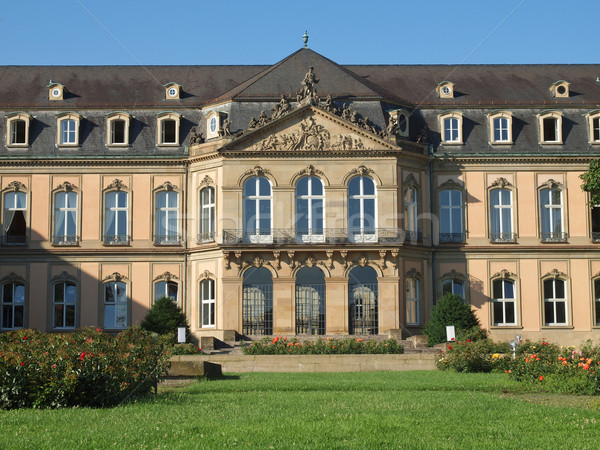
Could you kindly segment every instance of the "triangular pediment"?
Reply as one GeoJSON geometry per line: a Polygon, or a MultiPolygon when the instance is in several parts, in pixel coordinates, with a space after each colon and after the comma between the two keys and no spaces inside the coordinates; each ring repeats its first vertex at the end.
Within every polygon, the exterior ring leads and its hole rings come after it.
{"type": "Polygon", "coordinates": [[[398,146],[361,127],[347,121],[319,107],[312,105],[306,105],[257,129],[248,131],[219,149],[223,152],[320,152],[326,153],[330,152],[393,151],[402,150],[398,146]]]}

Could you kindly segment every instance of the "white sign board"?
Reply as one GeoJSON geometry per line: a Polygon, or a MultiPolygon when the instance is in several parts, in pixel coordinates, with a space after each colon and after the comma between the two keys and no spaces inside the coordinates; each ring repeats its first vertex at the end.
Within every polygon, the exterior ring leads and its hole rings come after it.
{"type": "Polygon", "coordinates": [[[186,328],[184,327],[178,327],[178,343],[185,343],[186,341],[186,328]]]}
{"type": "Polygon", "coordinates": [[[455,340],[455,327],[453,326],[446,326],[447,341],[449,342],[455,340]]]}

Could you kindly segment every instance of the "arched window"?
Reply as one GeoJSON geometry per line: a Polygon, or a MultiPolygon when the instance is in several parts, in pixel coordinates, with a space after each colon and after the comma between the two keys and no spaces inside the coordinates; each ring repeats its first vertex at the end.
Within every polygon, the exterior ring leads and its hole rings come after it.
{"type": "Polygon", "coordinates": [[[351,179],[348,185],[348,223],[349,237],[352,242],[377,242],[377,237],[376,194],[374,181],[370,177],[360,176],[351,179]]]}
{"type": "Polygon", "coordinates": [[[1,296],[1,321],[3,330],[16,329],[24,327],[25,288],[25,284],[18,282],[8,282],[3,284],[0,294],[1,296]]]}
{"type": "Polygon", "coordinates": [[[296,278],[296,334],[305,334],[314,335],[325,334],[325,278],[323,273],[318,267],[304,267],[298,271],[296,278]]]}
{"type": "Polygon", "coordinates": [[[409,325],[418,325],[420,322],[420,297],[419,280],[416,278],[406,278],[406,293],[405,297],[406,307],[406,323],[409,325]]]}
{"type": "Polygon", "coordinates": [[[516,237],[513,231],[513,218],[512,195],[512,191],[508,189],[492,189],[490,192],[490,238],[492,242],[514,242],[516,237]]]}
{"type": "Polygon", "coordinates": [[[215,327],[215,281],[212,279],[205,279],[200,282],[200,286],[202,327],[215,327]]]}
{"type": "Polygon", "coordinates": [[[463,242],[465,238],[463,223],[463,191],[456,189],[444,189],[439,192],[440,218],[440,233],[439,240],[441,243],[448,242],[463,242]]]}
{"type": "Polygon", "coordinates": [[[405,214],[404,219],[406,236],[406,240],[411,241],[418,240],[418,190],[414,187],[409,187],[405,189],[404,200],[404,204],[405,214]]]}
{"type": "Polygon", "coordinates": [[[104,243],[107,245],[129,245],[128,224],[129,197],[127,192],[119,191],[110,191],[105,194],[105,214],[104,243]]]}
{"type": "Polygon", "coordinates": [[[377,274],[373,268],[366,266],[362,267],[358,266],[351,270],[348,276],[349,278],[349,334],[378,334],[378,293],[377,274]]]}
{"type": "Polygon", "coordinates": [[[492,322],[494,326],[505,326],[516,325],[516,305],[515,284],[513,280],[507,279],[496,279],[492,281],[492,317],[492,322]]]}
{"type": "Polygon", "coordinates": [[[21,245],[26,243],[27,224],[26,220],[27,206],[27,194],[19,191],[9,191],[4,194],[3,234],[3,242],[8,245],[21,245]]]}
{"type": "Polygon", "coordinates": [[[244,224],[244,240],[247,242],[260,243],[268,243],[272,242],[272,200],[271,183],[266,177],[252,177],[245,181],[243,189],[244,207],[243,216],[244,224]]]}
{"type": "Polygon", "coordinates": [[[200,212],[201,216],[200,225],[200,231],[199,242],[209,242],[214,240],[215,234],[215,191],[213,187],[205,187],[200,192],[200,212]]]}
{"type": "Polygon", "coordinates": [[[566,236],[563,218],[563,201],[562,190],[558,187],[554,188],[546,188],[540,190],[540,198],[541,238],[542,242],[562,242],[566,241],[566,236]]]}
{"type": "Polygon", "coordinates": [[[78,193],[71,191],[60,191],[55,194],[54,221],[54,228],[53,245],[76,245],[79,243],[78,230],[78,193]]]}
{"type": "Polygon", "coordinates": [[[176,304],[178,301],[178,284],[173,281],[160,281],[155,284],[155,295],[154,297],[155,301],[163,297],[167,297],[172,299],[176,304]]]}
{"type": "Polygon", "coordinates": [[[566,282],[561,279],[550,278],[543,281],[544,309],[544,325],[549,326],[563,326],[568,324],[567,319],[567,309],[566,286],[566,282]]]}
{"type": "Polygon", "coordinates": [[[77,301],[77,288],[75,283],[70,281],[61,281],[53,285],[53,327],[56,329],[72,329],[76,327],[77,301]]]}
{"type": "Polygon", "coordinates": [[[324,242],[324,193],[322,181],[316,177],[303,177],[298,182],[296,186],[296,236],[299,242],[324,242]]]}
{"type": "Polygon", "coordinates": [[[272,276],[268,269],[261,267],[257,268],[253,267],[244,272],[243,288],[242,311],[242,327],[244,335],[271,335],[273,332],[273,302],[272,289],[273,285],[272,276]]]}
{"type": "Polygon", "coordinates": [[[126,283],[119,281],[113,281],[104,283],[104,329],[122,329],[128,327],[128,308],[127,287],[126,283]]]}
{"type": "Polygon", "coordinates": [[[442,281],[442,296],[448,293],[460,296],[464,302],[465,298],[465,294],[464,281],[457,279],[447,279],[442,281]]]}
{"type": "Polygon", "coordinates": [[[181,236],[179,233],[179,193],[174,191],[161,191],[156,193],[156,206],[155,245],[181,245],[181,236]]]}

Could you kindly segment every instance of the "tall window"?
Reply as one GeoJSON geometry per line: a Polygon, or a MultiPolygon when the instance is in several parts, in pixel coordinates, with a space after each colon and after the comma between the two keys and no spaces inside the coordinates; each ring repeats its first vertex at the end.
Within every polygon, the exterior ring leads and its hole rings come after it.
{"type": "Polygon", "coordinates": [[[377,230],[376,201],[375,182],[369,177],[359,176],[351,179],[348,185],[348,226],[350,239],[356,242],[373,242],[377,241],[377,230]]]}
{"type": "Polygon", "coordinates": [[[596,144],[600,143],[600,114],[597,113],[593,116],[589,116],[590,138],[590,143],[596,144]]]}
{"type": "Polygon", "coordinates": [[[325,334],[325,278],[323,273],[318,267],[304,267],[297,272],[296,279],[296,334],[307,334],[312,335],[325,334]]]}
{"type": "Polygon", "coordinates": [[[272,202],[271,183],[266,177],[252,177],[245,181],[243,189],[244,205],[243,217],[244,221],[244,237],[246,241],[255,242],[272,242],[272,202]]]}
{"type": "Polygon", "coordinates": [[[492,281],[493,297],[493,323],[496,326],[511,325],[516,325],[516,306],[514,281],[503,279],[497,279],[492,281]]]}
{"type": "Polygon", "coordinates": [[[558,140],[558,133],[559,135],[558,126],[559,121],[555,118],[552,117],[548,118],[543,118],[543,141],[554,142],[558,140]]]}
{"type": "Polygon", "coordinates": [[[490,214],[491,242],[515,242],[515,237],[512,226],[513,222],[512,213],[512,191],[508,189],[494,189],[490,191],[490,214]]]}
{"type": "Polygon", "coordinates": [[[446,189],[439,192],[440,214],[440,242],[460,242],[464,241],[463,217],[463,206],[462,191],[454,189],[446,189]]]}
{"type": "Polygon", "coordinates": [[[600,242],[600,206],[594,206],[591,210],[591,217],[592,239],[593,242],[600,242]]]}
{"type": "Polygon", "coordinates": [[[121,144],[127,144],[126,135],[126,121],[121,119],[117,119],[110,122],[111,124],[111,131],[110,129],[111,135],[110,144],[116,145],[121,144]]]}
{"type": "Polygon", "coordinates": [[[200,231],[199,242],[213,241],[215,234],[215,190],[211,187],[206,187],[200,191],[200,200],[201,204],[200,206],[201,212],[200,231]]]}
{"type": "Polygon", "coordinates": [[[543,283],[544,305],[544,324],[547,326],[554,326],[567,325],[566,296],[566,284],[564,280],[558,279],[546,279],[543,283]]]}
{"type": "Polygon", "coordinates": [[[593,283],[594,291],[594,326],[600,326],[600,279],[596,279],[593,283]]]}
{"type": "Polygon", "coordinates": [[[106,194],[105,201],[105,231],[104,242],[108,245],[125,245],[129,244],[128,227],[128,193],[121,191],[111,191],[106,194]]]}
{"type": "Polygon", "coordinates": [[[406,281],[406,293],[405,297],[406,307],[406,323],[408,324],[415,325],[420,323],[419,310],[420,299],[419,294],[419,280],[416,278],[407,278],[406,281]]]}
{"type": "Polygon", "coordinates": [[[493,142],[510,142],[509,127],[509,119],[505,117],[498,117],[493,119],[493,128],[494,138],[493,142]]]}
{"type": "Polygon", "coordinates": [[[178,298],[178,283],[171,281],[162,281],[155,284],[155,295],[154,297],[155,301],[163,297],[167,297],[171,299],[177,304],[178,298]]]}
{"type": "Polygon", "coordinates": [[[77,245],[79,239],[77,233],[78,229],[77,225],[78,217],[78,194],[74,192],[56,192],[55,197],[54,235],[53,240],[54,245],[77,245]]]}
{"type": "Polygon", "coordinates": [[[316,177],[303,177],[297,182],[296,191],[296,237],[303,242],[324,242],[324,193],[322,181],[316,177]]]}
{"type": "Polygon", "coordinates": [[[10,122],[10,132],[9,145],[27,145],[27,122],[24,120],[14,120],[10,122]]]}
{"type": "Polygon", "coordinates": [[[206,279],[200,282],[201,305],[202,325],[204,327],[210,327],[215,326],[215,281],[211,279],[206,279]]]}
{"type": "Polygon", "coordinates": [[[156,220],[155,231],[156,229],[155,242],[158,245],[179,245],[181,242],[181,237],[178,232],[179,228],[179,193],[172,191],[161,191],[156,194],[156,220]]]}
{"type": "Polygon", "coordinates": [[[128,312],[127,285],[123,282],[109,282],[104,284],[104,328],[109,329],[119,329],[126,328],[128,324],[128,312]]]}
{"type": "Polygon", "coordinates": [[[180,121],[181,117],[179,114],[172,112],[162,112],[157,117],[157,141],[159,146],[175,146],[179,145],[179,141],[180,121]]]}
{"type": "Polygon", "coordinates": [[[540,132],[540,143],[545,144],[558,144],[562,143],[562,115],[556,111],[550,111],[538,116],[538,124],[540,132]]]}
{"type": "Polygon", "coordinates": [[[564,232],[563,221],[562,196],[562,190],[553,188],[549,188],[540,190],[541,222],[541,239],[545,242],[561,242],[566,240],[566,233],[564,232]]]}
{"type": "Polygon", "coordinates": [[[72,119],[65,119],[60,122],[60,144],[77,144],[77,134],[76,130],[77,122],[72,119]]]}
{"type": "Polygon", "coordinates": [[[406,235],[407,240],[418,240],[418,192],[416,188],[410,187],[405,190],[404,201],[404,205],[405,215],[404,219],[406,235]]]}
{"type": "Polygon", "coordinates": [[[24,284],[16,282],[9,282],[2,285],[1,296],[1,313],[2,329],[14,329],[23,328],[24,324],[25,287],[24,284]]]}
{"type": "Polygon", "coordinates": [[[443,120],[444,128],[444,142],[460,142],[460,129],[459,131],[460,122],[458,118],[452,118],[446,118],[443,120]]]}
{"type": "Polygon", "coordinates": [[[25,193],[17,191],[18,192],[5,192],[4,197],[3,234],[3,239],[5,244],[12,245],[25,244],[26,240],[27,222],[26,224],[27,196],[25,193]]]}
{"type": "Polygon", "coordinates": [[[272,291],[273,285],[272,276],[268,269],[262,267],[256,268],[252,267],[244,272],[242,307],[242,325],[243,333],[247,335],[269,335],[273,334],[273,296],[272,291]]]}
{"type": "Polygon", "coordinates": [[[76,287],[75,283],[67,281],[53,284],[53,328],[75,328],[76,324],[76,318],[77,296],[76,287]]]}
{"type": "Polygon", "coordinates": [[[377,275],[374,269],[368,266],[362,267],[358,266],[351,270],[348,276],[349,290],[348,308],[349,314],[349,334],[378,334],[378,290],[377,275]]]}
{"type": "Polygon", "coordinates": [[[465,301],[465,295],[464,282],[460,280],[452,279],[448,279],[443,281],[442,282],[442,296],[448,293],[453,294],[459,296],[465,301]]]}

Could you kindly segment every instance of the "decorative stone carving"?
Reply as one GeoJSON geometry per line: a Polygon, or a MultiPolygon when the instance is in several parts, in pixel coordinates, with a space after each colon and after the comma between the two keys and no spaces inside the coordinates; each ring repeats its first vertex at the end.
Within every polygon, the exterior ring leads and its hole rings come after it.
{"type": "Polygon", "coordinates": [[[297,102],[301,105],[307,104],[309,103],[314,104],[318,104],[319,102],[315,85],[319,83],[319,79],[317,79],[314,73],[314,67],[310,66],[305,76],[301,83],[302,87],[297,93],[297,102]]]}
{"type": "Polygon", "coordinates": [[[209,271],[207,270],[206,270],[201,274],[199,275],[198,280],[199,281],[205,280],[208,279],[214,279],[215,277],[215,275],[209,271]]]}
{"type": "Polygon", "coordinates": [[[248,130],[252,130],[258,127],[258,122],[253,116],[250,121],[248,126],[248,130]]]}
{"type": "Polygon", "coordinates": [[[256,143],[253,148],[257,151],[276,150],[285,150],[289,151],[298,150],[322,150],[331,147],[330,140],[331,137],[329,131],[322,125],[316,123],[313,117],[308,117],[300,123],[300,128],[291,133],[276,135],[270,135],[265,139],[256,143]]]}
{"type": "Polygon", "coordinates": [[[224,119],[222,124],[218,131],[218,135],[221,137],[226,137],[231,136],[231,130],[230,132],[231,122],[228,117],[224,119]]]}
{"type": "Polygon", "coordinates": [[[394,116],[390,115],[389,118],[388,125],[386,129],[386,135],[389,136],[397,136],[399,132],[399,125],[397,120],[394,116]]]}
{"type": "Polygon", "coordinates": [[[333,269],[334,267],[333,258],[334,254],[333,250],[326,250],[326,254],[328,261],[327,267],[330,269],[333,269]]]}
{"type": "Polygon", "coordinates": [[[205,142],[205,140],[202,133],[200,132],[199,127],[192,127],[189,134],[189,138],[188,142],[189,146],[191,146],[201,144],[205,142]]]}
{"type": "Polygon", "coordinates": [[[421,275],[419,271],[418,272],[415,268],[411,268],[410,270],[405,273],[405,278],[412,278],[421,279],[421,275]]]}
{"type": "Polygon", "coordinates": [[[344,250],[340,251],[340,254],[343,260],[344,260],[344,264],[346,268],[348,267],[350,263],[348,260],[348,252],[347,250],[344,250]]]}
{"type": "Polygon", "coordinates": [[[153,281],[169,281],[179,279],[177,276],[167,271],[162,274],[157,276],[153,281]]]}
{"type": "Polygon", "coordinates": [[[206,175],[199,184],[199,187],[202,188],[212,186],[214,185],[214,181],[210,176],[206,175]]]}
{"type": "Polygon", "coordinates": [[[276,269],[281,269],[280,256],[280,251],[278,250],[273,250],[273,257],[275,264],[276,269]]]}
{"type": "Polygon", "coordinates": [[[545,274],[542,278],[555,278],[553,279],[564,278],[568,276],[564,273],[556,269],[553,269],[553,270],[545,274]]]}
{"type": "Polygon", "coordinates": [[[241,267],[243,264],[241,260],[242,254],[242,252],[240,251],[235,251],[234,254],[235,257],[238,265],[239,266],[241,267]]]}
{"type": "Polygon", "coordinates": [[[295,251],[291,250],[287,250],[287,254],[289,259],[290,259],[290,266],[292,269],[295,268],[296,264],[295,257],[295,251]]]}
{"type": "Polygon", "coordinates": [[[337,139],[334,139],[330,146],[332,150],[356,150],[373,149],[373,146],[366,147],[361,138],[353,137],[349,135],[343,135],[339,134],[341,135],[337,135],[337,139]]]}
{"type": "Polygon", "coordinates": [[[453,179],[449,179],[439,185],[440,188],[447,189],[463,189],[463,183],[459,181],[457,181],[453,179]]]}
{"type": "Polygon", "coordinates": [[[417,135],[416,143],[423,144],[429,144],[429,130],[427,126],[426,126],[421,129],[421,130],[418,136],[417,135]]]}
{"type": "Polygon", "coordinates": [[[385,268],[387,267],[385,257],[386,259],[387,250],[379,250],[379,254],[381,259],[383,262],[382,267],[385,268]]]}
{"type": "Polygon", "coordinates": [[[282,93],[280,102],[271,110],[273,113],[271,117],[272,121],[279,118],[283,116],[289,112],[293,109],[291,105],[285,96],[282,93]]]}
{"type": "Polygon", "coordinates": [[[11,272],[11,273],[7,275],[0,280],[3,283],[21,283],[25,284],[26,280],[25,278],[19,275],[14,272],[11,272]]]}
{"type": "Polygon", "coordinates": [[[223,251],[223,254],[225,266],[226,271],[231,269],[230,258],[230,252],[228,251],[223,251]]]}
{"type": "Polygon", "coordinates": [[[316,265],[317,261],[317,260],[313,255],[309,255],[305,261],[305,265],[310,268],[311,268],[316,265]]]}
{"type": "Polygon", "coordinates": [[[262,110],[259,116],[257,124],[258,127],[261,127],[267,124],[270,120],[270,119],[266,114],[264,110],[262,110]]]}
{"type": "Polygon", "coordinates": [[[393,268],[396,269],[398,264],[398,259],[399,251],[397,250],[392,250],[390,251],[392,258],[392,259],[390,262],[393,268]]]}
{"type": "Polygon", "coordinates": [[[323,106],[323,109],[333,114],[339,115],[340,114],[340,110],[336,107],[335,103],[334,103],[331,95],[328,95],[325,102],[323,106]]]}
{"type": "Polygon", "coordinates": [[[518,278],[516,274],[511,272],[506,269],[502,269],[502,270],[496,273],[491,277],[494,278],[511,279],[518,278]]]}
{"type": "Polygon", "coordinates": [[[553,179],[550,179],[548,180],[539,187],[545,187],[551,189],[563,189],[563,184],[553,179]]]}
{"type": "Polygon", "coordinates": [[[252,265],[257,268],[262,267],[264,263],[264,261],[259,255],[255,255],[252,262],[252,265]]]}
{"type": "Polygon", "coordinates": [[[16,180],[11,182],[7,185],[7,189],[14,191],[21,191],[26,189],[26,186],[22,183],[16,180]]]}
{"type": "Polygon", "coordinates": [[[58,190],[62,190],[70,192],[77,188],[76,187],[76,186],[68,181],[66,181],[59,185],[58,185],[56,189],[58,190]]]}
{"type": "Polygon", "coordinates": [[[167,181],[158,187],[159,190],[172,191],[178,188],[177,187],[177,186],[173,184],[169,181],[167,181]]]}
{"type": "Polygon", "coordinates": [[[406,188],[410,187],[415,189],[419,189],[421,187],[420,186],[415,177],[411,172],[405,179],[403,184],[404,188],[406,188]]]}
{"type": "Polygon", "coordinates": [[[127,189],[127,187],[123,182],[122,180],[118,179],[114,179],[111,184],[110,183],[107,187],[107,189],[113,189],[119,191],[123,189],[127,189]]]}
{"type": "Polygon", "coordinates": [[[371,169],[363,165],[360,165],[360,166],[354,169],[350,172],[349,173],[347,178],[358,175],[359,176],[368,176],[374,173],[375,172],[371,169]]]}
{"type": "Polygon", "coordinates": [[[369,260],[365,257],[367,256],[362,256],[357,260],[357,264],[361,267],[365,267],[369,262],[369,260]]]}
{"type": "Polygon", "coordinates": [[[512,185],[507,179],[503,177],[498,177],[491,185],[491,187],[495,187],[504,188],[508,186],[512,186],[512,185]]]}
{"type": "Polygon", "coordinates": [[[250,175],[258,177],[267,175],[272,173],[267,169],[265,169],[258,165],[253,168],[246,171],[242,174],[242,178],[243,178],[250,175]]]}
{"type": "Polygon", "coordinates": [[[101,281],[106,282],[110,282],[108,281],[116,282],[120,282],[128,279],[129,278],[123,275],[122,275],[118,272],[114,272],[106,277],[101,281]]]}
{"type": "Polygon", "coordinates": [[[444,279],[466,279],[466,277],[464,275],[464,274],[457,272],[453,269],[451,271],[444,274],[443,274],[441,278],[444,279]]]}
{"type": "Polygon", "coordinates": [[[65,271],[62,272],[62,273],[53,277],[51,281],[52,283],[56,282],[65,281],[69,281],[76,282],[76,278],[65,271]]]}
{"type": "Polygon", "coordinates": [[[304,169],[295,174],[294,179],[297,179],[303,176],[312,176],[317,175],[323,177],[325,173],[320,170],[315,168],[313,165],[309,165],[304,169]]]}

